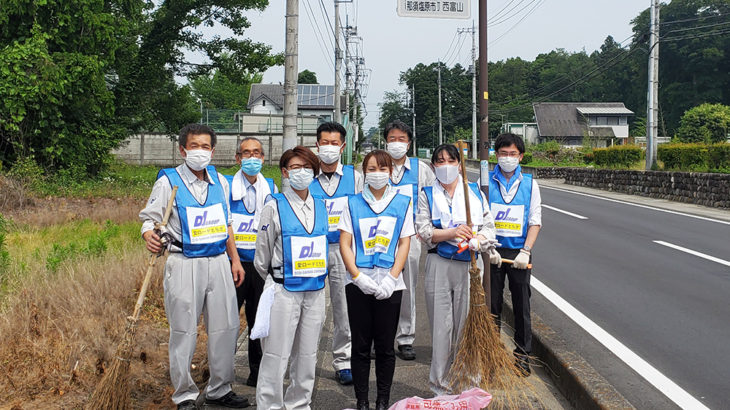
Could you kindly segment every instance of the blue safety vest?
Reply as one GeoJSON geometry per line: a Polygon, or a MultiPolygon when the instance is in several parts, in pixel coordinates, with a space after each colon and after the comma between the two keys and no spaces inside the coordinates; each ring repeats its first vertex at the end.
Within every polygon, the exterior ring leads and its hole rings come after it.
{"type": "MultiPolygon", "coordinates": [[[[437,244],[436,249],[437,254],[443,258],[461,261],[470,261],[470,252],[466,251],[459,253],[457,253],[460,248],[448,242],[444,241],[437,244]]],[[[428,186],[423,188],[423,190],[426,196],[431,213],[433,216],[435,204],[433,198],[433,186],[428,186]]],[[[476,194],[483,206],[483,198],[477,184],[475,183],[468,183],[469,188],[476,194]]],[[[442,226],[440,219],[432,219],[433,226],[438,229],[447,229],[442,226]]],[[[478,258],[479,254],[478,251],[474,256],[478,258]]],[[[457,189],[461,189],[461,187],[457,187],[457,189]]],[[[449,210],[451,212],[451,206],[449,210]]]]}
{"type": "Polygon", "coordinates": [[[208,165],[207,171],[213,183],[208,185],[208,193],[205,203],[201,204],[194,197],[175,168],[162,169],[158,174],[158,179],[166,175],[169,182],[172,186],[179,186],[175,200],[182,231],[182,244],[183,254],[188,257],[207,257],[221,255],[226,249],[226,241],[228,237],[228,211],[223,188],[218,177],[218,173],[214,166],[208,165]]]}
{"type": "MultiPolygon", "coordinates": [[[[417,212],[417,201],[419,189],[419,162],[418,158],[408,158],[411,165],[410,169],[406,168],[400,181],[396,184],[392,179],[392,174],[390,181],[392,186],[396,187],[406,185],[412,185],[412,191],[411,195],[414,219],[417,212]]],[[[402,191],[398,193],[405,194],[402,191]]]]}
{"type": "Polygon", "coordinates": [[[313,291],[324,288],[328,264],[328,242],[326,237],[328,230],[328,220],[326,208],[323,200],[314,197],[314,224],[312,232],[308,232],[295,213],[284,194],[280,193],[271,195],[277,202],[280,223],[282,231],[283,259],[283,286],[290,291],[313,291]]]}
{"type": "Polygon", "coordinates": [[[522,179],[515,195],[511,202],[507,203],[502,196],[498,180],[494,171],[490,171],[489,198],[491,212],[494,218],[497,234],[496,238],[501,247],[511,249],[520,249],[524,246],[527,234],[533,179],[531,174],[522,174],[522,179]]]}
{"type": "Polygon", "coordinates": [[[361,268],[391,268],[394,264],[396,253],[396,247],[400,237],[404,221],[404,217],[407,212],[410,200],[406,195],[396,194],[384,210],[379,213],[374,212],[362,195],[358,194],[350,198],[348,207],[351,217],[355,247],[355,264],[361,268]]]}
{"type": "MultiPolygon", "coordinates": [[[[229,183],[229,200],[232,216],[234,220],[233,230],[235,239],[237,244],[237,250],[242,262],[253,262],[255,253],[255,247],[241,248],[239,244],[245,241],[255,245],[257,230],[257,226],[254,225],[254,217],[259,210],[250,211],[246,208],[243,199],[233,201],[232,195],[232,186],[234,176],[230,175],[224,175],[229,183]],[[242,216],[240,221],[236,221],[238,215],[242,216]]],[[[274,181],[270,178],[265,178],[269,186],[272,195],[274,192],[274,181]]]]}
{"type": "Polygon", "coordinates": [[[315,178],[309,187],[310,193],[313,197],[324,199],[328,212],[329,230],[327,236],[329,243],[338,243],[340,235],[338,227],[339,221],[347,204],[347,197],[351,196],[355,194],[355,173],[353,165],[344,165],[342,168],[343,175],[339,177],[339,182],[336,190],[331,196],[326,193],[320,183],[319,178],[315,178]]]}

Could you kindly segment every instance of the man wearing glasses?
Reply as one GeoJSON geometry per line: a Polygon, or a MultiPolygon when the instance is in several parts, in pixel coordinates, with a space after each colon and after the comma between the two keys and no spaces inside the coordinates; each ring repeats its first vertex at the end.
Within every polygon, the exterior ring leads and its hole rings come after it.
{"type": "Polygon", "coordinates": [[[499,327],[502,308],[505,277],[509,278],[509,288],[511,292],[515,321],[515,351],[516,365],[523,376],[530,375],[529,356],[531,352],[530,283],[531,270],[528,266],[531,261],[531,252],[541,227],[541,198],[538,186],[530,174],[523,174],[519,165],[525,150],[523,139],[515,134],[507,133],[498,136],[494,146],[498,163],[489,174],[489,199],[491,212],[495,220],[496,238],[499,243],[496,252],[490,252],[491,275],[491,311],[495,316],[499,327]],[[502,258],[514,260],[513,264],[502,264],[502,258]]]}
{"type": "MultiPolygon", "coordinates": [[[[241,141],[236,151],[235,158],[240,168],[234,176],[226,176],[231,187],[229,199],[232,211],[234,236],[237,250],[245,272],[244,282],[236,288],[238,312],[245,303],[245,312],[249,333],[254,325],[257,307],[264,285],[264,280],[256,271],[253,264],[258,223],[265,200],[268,195],[279,192],[273,180],[265,177],[260,173],[263,164],[264,154],[262,143],[256,137],[247,137],[241,141]]],[[[262,356],[261,341],[248,339],[249,375],[245,384],[255,387],[257,383],[258,371],[262,356]]]]}

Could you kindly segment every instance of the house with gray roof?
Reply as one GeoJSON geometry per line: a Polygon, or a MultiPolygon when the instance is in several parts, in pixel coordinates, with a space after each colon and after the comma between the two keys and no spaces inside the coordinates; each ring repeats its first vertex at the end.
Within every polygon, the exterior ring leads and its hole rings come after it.
{"type": "MultiPolygon", "coordinates": [[[[324,121],[332,121],[334,110],[334,85],[300,84],[297,87],[297,95],[298,113],[302,116],[315,116],[320,117],[324,121]]],[[[249,96],[247,107],[252,114],[283,115],[284,95],[284,86],[280,84],[252,84],[249,96]]]]}
{"type": "Polygon", "coordinates": [[[622,102],[538,102],[533,105],[538,134],[538,142],[544,142],[554,140],[566,146],[581,146],[585,138],[590,138],[594,146],[599,147],[611,146],[614,141],[625,141],[629,136],[628,117],[635,115],[632,111],[626,108],[622,102]]]}

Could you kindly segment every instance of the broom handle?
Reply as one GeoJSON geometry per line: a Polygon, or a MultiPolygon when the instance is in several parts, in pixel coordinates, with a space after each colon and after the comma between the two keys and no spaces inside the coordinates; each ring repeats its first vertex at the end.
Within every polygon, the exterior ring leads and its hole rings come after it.
{"type": "MultiPolygon", "coordinates": [[[[140,315],[143,302],[145,298],[150,283],[153,270],[158,254],[152,254],[147,264],[147,271],[135,305],[133,314],[131,318],[133,322],[137,321],[140,315]]],[[[162,222],[156,226],[158,227],[162,227],[166,226],[169,218],[178,187],[179,186],[173,186],[171,194],[166,207],[164,216],[162,222]]]]}
{"type": "MultiPolygon", "coordinates": [[[[514,262],[514,260],[508,259],[503,259],[505,258],[501,259],[502,263],[513,264],[514,262]]],[[[527,268],[530,269],[532,268],[532,264],[530,263],[528,263],[527,268]]]]}
{"type": "MultiPolygon", "coordinates": [[[[467,225],[471,228],[472,224],[470,210],[470,204],[468,188],[468,182],[467,178],[465,160],[463,150],[463,141],[459,140],[458,145],[461,167],[462,178],[463,186],[463,190],[465,202],[466,218],[467,225]]],[[[471,264],[472,270],[477,268],[476,260],[474,252],[470,250],[470,254],[471,264]]]]}

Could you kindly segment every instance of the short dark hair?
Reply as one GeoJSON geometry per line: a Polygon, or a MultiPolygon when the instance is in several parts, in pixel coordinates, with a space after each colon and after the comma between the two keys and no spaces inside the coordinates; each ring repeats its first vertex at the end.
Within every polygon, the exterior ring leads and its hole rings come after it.
{"type": "Polygon", "coordinates": [[[263,143],[258,138],[251,136],[243,138],[239,143],[236,149],[236,155],[241,155],[241,145],[245,142],[253,140],[254,141],[258,142],[263,152],[263,143]]]}
{"type": "Polygon", "coordinates": [[[392,130],[396,129],[402,131],[406,133],[410,141],[414,140],[413,139],[413,134],[410,126],[399,120],[395,120],[387,124],[384,130],[383,137],[387,140],[388,135],[392,130]]]}
{"type": "Polygon", "coordinates": [[[524,142],[521,137],[515,134],[511,133],[504,133],[497,136],[494,145],[494,150],[496,151],[503,147],[507,147],[511,145],[515,145],[515,146],[521,154],[524,154],[525,150],[524,142]]]}
{"type": "Polygon", "coordinates": [[[335,132],[339,133],[341,141],[345,142],[347,132],[345,128],[340,124],[336,122],[325,122],[317,127],[316,133],[317,141],[319,141],[321,136],[321,132],[335,132]]]}
{"type": "Polygon", "coordinates": [[[439,157],[440,153],[444,151],[453,159],[455,159],[460,162],[461,160],[460,156],[459,151],[455,145],[451,144],[443,144],[436,147],[433,154],[431,158],[431,164],[435,164],[439,157]]]}
{"type": "Polygon", "coordinates": [[[378,166],[387,166],[391,173],[393,168],[392,157],[387,151],[383,150],[373,150],[367,154],[364,158],[362,163],[362,167],[363,175],[367,174],[366,168],[368,163],[371,158],[375,158],[376,162],[378,166]]]}
{"type": "Polygon", "coordinates": [[[199,135],[206,134],[210,136],[211,140],[211,146],[215,148],[216,142],[216,136],[215,132],[212,128],[207,125],[203,124],[193,123],[186,125],[180,130],[178,138],[178,142],[180,146],[185,147],[187,142],[188,137],[191,135],[199,135]]]}
{"type": "Polygon", "coordinates": [[[292,158],[296,157],[300,157],[309,164],[312,168],[314,172],[315,176],[319,173],[320,165],[319,159],[310,149],[303,146],[296,146],[293,148],[288,150],[283,153],[280,159],[279,165],[280,169],[287,168],[288,164],[292,158]]]}

